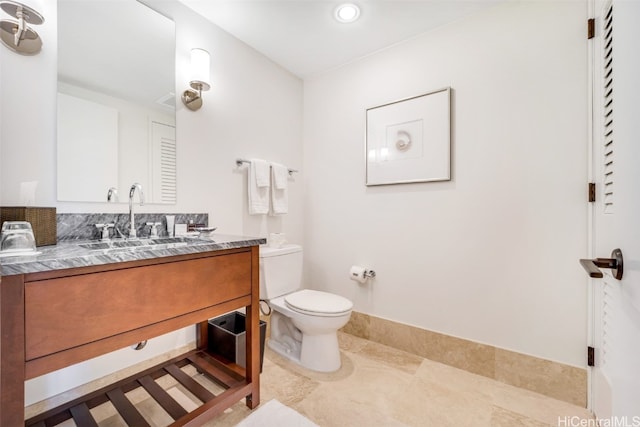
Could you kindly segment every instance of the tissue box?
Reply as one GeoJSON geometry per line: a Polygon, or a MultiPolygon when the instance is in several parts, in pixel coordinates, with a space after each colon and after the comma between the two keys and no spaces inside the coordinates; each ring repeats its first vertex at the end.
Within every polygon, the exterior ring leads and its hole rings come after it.
{"type": "Polygon", "coordinates": [[[57,233],[56,208],[42,207],[0,207],[0,226],[6,221],[26,221],[31,224],[36,242],[36,246],[40,246],[53,245],[57,244],[57,233]]]}

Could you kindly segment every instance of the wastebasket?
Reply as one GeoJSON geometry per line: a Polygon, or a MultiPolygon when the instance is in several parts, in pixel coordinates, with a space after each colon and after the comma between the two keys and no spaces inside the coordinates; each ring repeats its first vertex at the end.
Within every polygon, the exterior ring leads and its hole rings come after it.
{"type": "MultiPolygon", "coordinates": [[[[233,312],[208,320],[208,350],[213,353],[221,356],[229,361],[246,368],[246,318],[243,313],[233,312]]],[[[260,321],[260,372],[262,372],[266,331],[266,322],[261,320],[260,321]]]]}

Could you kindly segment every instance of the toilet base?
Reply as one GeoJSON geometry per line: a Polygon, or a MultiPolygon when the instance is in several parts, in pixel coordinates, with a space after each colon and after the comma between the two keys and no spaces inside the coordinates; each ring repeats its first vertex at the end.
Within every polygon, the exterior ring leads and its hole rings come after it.
{"type": "Polygon", "coordinates": [[[301,351],[301,365],[318,372],[333,372],[341,368],[341,360],[336,331],[331,334],[315,335],[303,335],[303,345],[301,351]]]}
{"type": "Polygon", "coordinates": [[[300,359],[300,355],[299,351],[297,352],[293,351],[287,346],[280,342],[273,339],[269,339],[267,343],[268,347],[283,357],[296,363],[301,365],[300,359]]]}
{"type": "Polygon", "coordinates": [[[337,336],[331,337],[315,337],[309,337],[304,341],[309,342],[314,341],[312,345],[302,346],[300,349],[292,348],[285,343],[272,339],[268,339],[268,346],[275,352],[287,359],[305,368],[319,372],[333,372],[341,368],[341,358],[337,340],[337,336]]]}
{"type": "MultiPolygon", "coordinates": [[[[303,333],[297,326],[295,321],[279,312],[274,310],[271,320],[271,337],[268,342],[268,346],[278,354],[308,369],[320,372],[332,372],[338,370],[341,366],[341,360],[337,336],[337,329],[323,329],[314,333],[303,333]]],[[[296,319],[301,326],[305,327],[304,322],[296,319]]]]}

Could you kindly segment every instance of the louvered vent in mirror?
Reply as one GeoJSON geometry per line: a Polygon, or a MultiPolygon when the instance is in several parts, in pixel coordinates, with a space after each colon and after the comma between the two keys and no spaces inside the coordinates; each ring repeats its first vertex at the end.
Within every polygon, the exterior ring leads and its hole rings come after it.
{"type": "Polygon", "coordinates": [[[175,139],[162,139],[161,144],[161,199],[163,203],[167,203],[176,204],[176,143],[175,139]]]}
{"type": "Polygon", "coordinates": [[[603,126],[604,136],[603,140],[604,146],[604,169],[603,167],[604,174],[603,178],[604,188],[604,213],[613,213],[614,209],[614,145],[613,92],[613,16],[612,9],[613,5],[611,3],[605,8],[603,27],[603,61],[604,89],[603,94],[604,110],[604,128],[603,126]]]}
{"type": "Polygon", "coordinates": [[[170,125],[156,122],[152,122],[151,127],[152,161],[151,166],[153,199],[155,203],[171,204],[175,204],[177,200],[177,168],[175,127],[170,125]]]}

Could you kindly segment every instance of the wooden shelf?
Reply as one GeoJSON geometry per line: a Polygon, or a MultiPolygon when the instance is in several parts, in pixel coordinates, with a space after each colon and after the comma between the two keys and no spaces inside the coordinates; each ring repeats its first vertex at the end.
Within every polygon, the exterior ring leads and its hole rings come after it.
{"type": "Polygon", "coordinates": [[[198,426],[213,418],[235,403],[251,393],[251,384],[235,370],[230,368],[202,350],[193,350],[108,386],[38,415],[26,421],[24,426],[43,427],[52,427],[72,418],[77,425],[85,427],[99,426],[89,411],[95,407],[109,401],[129,426],[150,426],[128,399],[125,394],[141,386],[175,421],[169,426],[198,426]],[[168,374],[204,403],[189,413],[161,387],[155,380],[168,374]],[[226,390],[215,396],[180,368],[190,365],[226,390]]]}
{"type": "Polygon", "coordinates": [[[239,248],[31,273],[0,276],[0,427],[25,425],[24,412],[25,381],[178,329],[196,325],[196,350],[157,367],[28,420],[27,426],[51,427],[72,418],[81,427],[95,425],[90,409],[110,401],[128,425],[143,426],[147,425],[137,410],[126,397],[126,392],[142,387],[174,419],[172,426],[199,426],[245,397],[248,408],[254,409],[260,402],[259,246],[239,248]],[[229,367],[207,354],[208,344],[208,319],[244,307],[246,315],[246,370],[229,367]],[[203,402],[199,408],[187,413],[160,388],[153,384],[155,379],[168,374],[203,402]],[[225,391],[216,396],[205,390],[180,370],[189,364],[219,384],[225,391]]]}

